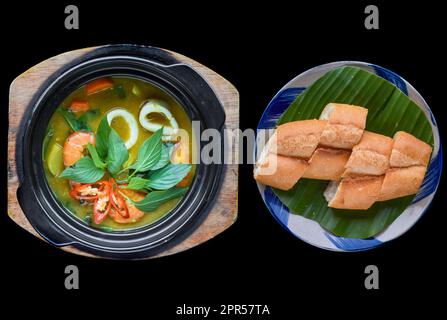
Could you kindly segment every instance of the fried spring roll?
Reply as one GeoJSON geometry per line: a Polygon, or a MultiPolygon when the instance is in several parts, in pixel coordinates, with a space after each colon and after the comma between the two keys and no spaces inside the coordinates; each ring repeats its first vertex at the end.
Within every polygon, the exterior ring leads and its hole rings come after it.
{"type": "Polygon", "coordinates": [[[371,132],[364,131],[360,142],[354,146],[349,160],[346,165],[346,169],[342,177],[361,175],[383,175],[389,169],[389,160],[393,144],[393,139],[383,135],[371,132]]]}
{"type": "Polygon", "coordinates": [[[309,166],[304,173],[303,178],[326,180],[338,180],[341,176],[345,169],[345,166],[350,156],[350,151],[346,150],[326,148],[322,148],[318,147],[312,156],[309,161],[309,166]]]}
{"type": "Polygon", "coordinates": [[[302,176],[308,166],[307,161],[296,158],[283,156],[271,153],[268,153],[265,157],[259,161],[254,171],[254,177],[259,183],[283,190],[287,190],[291,189],[302,176]]]}
{"type": "Polygon", "coordinates": [[[378,201],[384,201],[414,194],[416,194],[423,182],[426,170],[426,167],[422,166],[411,166],[413,167],[401,168],[392,168],[388,170],[386,174],[381,188],[380,195],[378,201]]]}
{"type": "Polygon", "coordinates": [[[334,181],[330,183],[324,193],[326,199],[329,207],[341,209],[364,210],[368,209],[378,200],[380,193],[384,177],[382,176],[363,176],[365,177],[345,178],[340,181],[334,181]]]}
{"type": "Polygon", "coordinates": [[[302,121],[297,121],[291,122],[278,126],[276,133],[276,146],[272,147],[272,152],[276,152],[278,155],[297,157],[307,159],[311,157],[315,150],[319,142],[321,134],[326,126],[326,121],[316,120],[304,120],[302,121]]]}
{"type": "Polygon", "coordinates": [[[394,136],[394,141],[393,148],[391,153],[390,162],[390,167],[406,167],[418,165],[427,167],[429,161],[431,152],[432,150],[431,146],[408,133],[402,131],[398,131],[394,136]]]}
{"type": "Polygon", "coordinates": [[[332,103],[329,103],[321,113],[320,120],[327,120],[327,124],[321,135],[319,143],[324,146],[335,148],[347,149],[351,149],[360,141],[365,127],[368,110],[362,107],[352,105],[332,103]]]}

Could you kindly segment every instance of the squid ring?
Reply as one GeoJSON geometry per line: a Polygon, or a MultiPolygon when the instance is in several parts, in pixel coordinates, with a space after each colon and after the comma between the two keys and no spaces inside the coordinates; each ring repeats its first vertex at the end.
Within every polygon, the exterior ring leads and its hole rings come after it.
{"type": "Polygon", "coordinates": [[[137,141],[139,133],[138,125],[136,121],[134,116],[126,110],[122,108],[118,108],[111,111],[107,114],[107,120],[110,126],[112,121],[112,120],[117,117],[121,117],[126,121],[129,128],[130,132],[129,138],[125,141],[125,145],[127,149],[130,149],[137,141]]]}
{"type": "Polygon", "coordinates": [[[139,117],[139,121],[142,127],[152,132],[159,130],[162,126],[162,124],[150,121],[147,116],[152,113],[158,113],[163,115],[169,122],[169,126],[163,126],[163,140],[172,140],[177,133],[179,128],[176,120],[168,109],[166,103],[160,100],[150,99],[143,106],[140,112],[139,117]]]}

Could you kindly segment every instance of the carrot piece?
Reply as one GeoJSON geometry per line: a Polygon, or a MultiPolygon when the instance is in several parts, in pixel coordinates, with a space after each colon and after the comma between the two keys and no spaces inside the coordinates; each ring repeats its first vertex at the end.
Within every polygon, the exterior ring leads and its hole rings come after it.
{"type": "Polygon", "coordinates": [[[113,81],[109,78],[102,78],[90,82],[85,86],[87,95],[93,94],[103,90],[110,89],[114,87],[113,81]]]}
{"type": "Polygon", "coordinates": [[[73,112],[81,112],[88,111],[89,109],[89,105],[88,101],[79,99],[73,99],[70,105],[69,109],[73,112]]]}
{"type": "Polygon", "coordinates": [[[179,187],[188,187],[190,185],[192,176],[191,170],[176,186],[179,187]]]}

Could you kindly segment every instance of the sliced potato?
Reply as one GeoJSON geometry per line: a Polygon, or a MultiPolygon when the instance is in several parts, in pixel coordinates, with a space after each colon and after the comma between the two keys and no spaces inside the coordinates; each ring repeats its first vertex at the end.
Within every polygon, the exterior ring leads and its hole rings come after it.
{"type": "Polygon", "coordinates": [[[64,169],[63,156],[63,148],[60,144],[56,143],[53,143],[50,147],[48,153],[47,161],[47,165],[49,170],[54,176],[58,176],[64,169]]]}

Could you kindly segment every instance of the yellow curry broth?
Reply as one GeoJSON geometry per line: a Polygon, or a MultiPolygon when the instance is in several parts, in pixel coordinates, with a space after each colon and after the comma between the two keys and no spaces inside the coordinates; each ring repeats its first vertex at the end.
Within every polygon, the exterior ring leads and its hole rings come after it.
{"type": "MultiPolygon", "coordinates": [[[[136,144],[129,149],[129,158],[128,163],[133,163],[136,159],[139,147],[152,133],[144,129],[139,123],[138,117],[141,106],[147,99],[159,99],[167,102],[170,111],[177,121],[180,128],[186,130],[191,138],[191,121],[185,111],[174,99],[158,88],[150,84],[137,79],[112,77],[115,87],[121,85],[126,95],[124,98],[120,97],[114,89],[110,89],[86,96],[84,87],[79,88],[67,97],[62,103],[62,107],[68,107],[73,99],[80,99],[87,100],[91,110],[98,109],[100,114],[87,122],[95,133],[102,118],[107,112],[116,108],[124,108],[134,116],[138,124],[139,132],[136,144]],[[134,94],[133,90],[139,94],[134,94]]],[[[56,177],[49,171],[47,162],[48,154],[54,144],[64,145],[65,140],[72,131],[63,117],[56,111],[49,121],[48,128],[52,133],[44,150],[44,163],[47,180],[51,189],[61,204],[80,219],[92,214],[93,209],[91,205],[83,205],[69,195],[70,187],[68,180],[56,177]]],[[[104,227],[119,230],[133,228],[151,224],[162,217],[176,206],[180,199],[173,199],[163,204],[154,211],[146,213],[140,221],[130,224],[119,224],[109,217],[99,225],[91,224],[100,228],[104,227]]],[[[124,141],[129,137],[129,129],[127,123],[122,119],[118,117],[112,121],[111,127],[115,129],[124,141]]],[[[196,171],[193,165],[192,174],[196,171]]],[[[190,140],[190,154],[192,149],[190,140]]]]}

